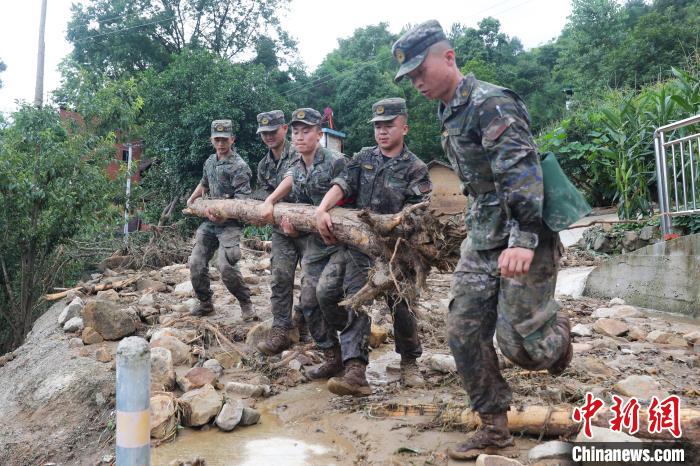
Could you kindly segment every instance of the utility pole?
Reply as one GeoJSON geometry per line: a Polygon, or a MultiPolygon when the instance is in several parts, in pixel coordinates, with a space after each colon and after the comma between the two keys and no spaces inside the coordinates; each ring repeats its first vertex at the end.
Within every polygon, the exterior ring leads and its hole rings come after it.
{"type": "Polygon", "coordinates": [[[42,0],[38,48],[36,85],[35,90],[34,104],[38,107],[42,107],[43,101],[44,66],[45,46],[45,28],[46,18],[47,0],[42,0]]]}

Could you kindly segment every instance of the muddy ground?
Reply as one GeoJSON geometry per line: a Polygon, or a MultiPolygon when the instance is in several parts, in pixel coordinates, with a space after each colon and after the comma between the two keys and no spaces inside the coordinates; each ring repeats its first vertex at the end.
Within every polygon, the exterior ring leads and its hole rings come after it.
{"type": "MultiPolygon", "coordinates": [[[[399,385],[398,359],[391,338],[371,352],[368,375],[375,394],[363,400],[329,394],[323,382],[308,382],[302,374],[282,368],[270,370],[270,361],[253,353],[246,356],[246,363],[225,371],[221,383],[233,380],[271,384],[272,396],[258,401],[255,407],[262,413],[261,423],[226,433],[213,426],[180,429],[175,440],[152,449],[152,465],[163,465],[200,456],[210,465],[347,465],[388,464],[438,465],[453,464],[446,456],[446,448],[466,436],[455,415],[469,403],[456,374],[436,371],[420,363],[428,384],[426,389],[406,389],[399,385]]],[[[95,351],[101,346],[114,353],[117,341],[69,349],[68,340],[77,335],[66,333],[56,325],[56,312],[40,320],[26,345],[0,363],[0,459],[2,464],[99,464],[114,459],[114,363],[95,362],[95,351]],[[77,370],[93,371],[95,384],[84,394],[60,378],[77,370]],[[66,370],[55,369],[56,362],[65,363],[66,370]]],[[[543,372],[527,372],[512,366],[503,368],[504,375],[513,388],[515,405],[580,404],[587,390],[609,401],[616,382],[632,374],[649,375],[660,384],[659,392],[680,395],[684,407],[700,407],[697,346],[651,342],[637,336],[608,337],[593,331],[590,337],[575,336],[575,354],[571,366],[558,378],[543,372]]],[[[184,263],[149,272],[140,272],[142,278],[169,285],[161,293],[132,286],[111,297],[123,305],[137,307],[142,295],[152,292],[160,323],[142,325],[141,336],[163,325],[202,329],[187,316],[188,292],[175,292],[177,284],[186,283],[190,276],[184,263]]],[[[450,354],[445,339],[445,322],[450,282],[450,274],[432,274],[418,310],[425,358],[432,354],[450,354]]],[[[269,318],[269,255],[245,249],[241,269],[252,289],[254,306],[263,319],[269,318]]],[[[217,314],[204,318],[232,340],[243,341],[251,325],[240,322],[240,307],[218,279],[213,281],[217,314]]],[[[662,329],[679,337],[700,330],[698,322],[649,310],[641,310],[635,315],[621,320],[644,333],[662,329]]],[[[557,297],[574,324],[593,324],[596,309],[609,307],[607,302],[586,298],[557,297]]],[[[383,303],[376,303],[369,311],[375,324],[391,333],[391,316],[383,303]]],[[[547,437],[518,436],[516,441],[523,464],[528,462],[528,451],[547,437]]],[[[564,262],[566,266],[594,265],[598,258],[571,250],[564,262]]],[[[109,271],[93,277],[93,284],[136,276],[136,271],[109,271]]],[[[195,354],[218,344],[210,335],[194,343],[195,354]]],[[[311,352],[307,352],[310,364],[320,360],[311,352]]],[[[177,367],[179,374],[189,367],[177,367]]]]}

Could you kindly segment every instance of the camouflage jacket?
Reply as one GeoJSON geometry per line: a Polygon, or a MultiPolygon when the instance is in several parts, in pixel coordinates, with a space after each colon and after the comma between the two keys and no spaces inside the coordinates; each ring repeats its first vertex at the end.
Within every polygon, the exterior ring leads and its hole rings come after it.
{"type": "Polygon", "coordinates": [[[326,148],[320,147],[315,154],[312,165],[308,170],[301,156],[297,160],[291,167],[287,174],[293,176],[292,193],[297,202],[311,204],[317,207],[332,185],[331,180],[338,176],[342,172],[346,165],[347,158],[343,154],[326,148]]]}
{"type": "Polygon", "coordinates": [[[250,181],[252,174],[248,165],[233,148],[232,155],[221,160],[218,159],[216,153],[211,155],[204,163],[203,174],[200,184],[209,190],[209,195],[211,199],[220,199],[247,198],[251,193],[250,181]]]}
{"type": "Polygon", "coordinates": [[[465,194],[470,193],[475,199],[467,216],[470,247],[476,250],[486,250],[504,246],[534,249],[538,242],[538,233],[542,227],[543,189],[541,168],[536,146],[530,131],[530,118],[523,101],[513,91],[477,80],[470,74],[461,81],[453,98],[448,105],[440,104],[438,112],[442,131],[441,143],[446,154],[461,179],[465,194]]]}
{"type": "Polygon", "coordinates": [[[355,198],[355,208],[368,208],[372,211],[382,214],[390,214],[398,212],[407,204],[415,204],[428,199],[432,190],[432,184],[429,178],[427,165],[414,154],[404,145],[402,153],[385,161],[378,146],[362,148],[347,165],[342,173],[331,181],[342,189],[346,198],[355,198]]]}
{"type": "MultiPolygon", "coordinates": [[[[279,160],[275,160],[271,150],[268,150],[266,155],[260,161],[257,168],[257,179],[258,183],[256,193],[263,190],[263,199],[275,190],[285,177],[293,163],[299,158],[299,155],[289,141],[285,141],[284,148],[279,160]]],[[[293,197],[291,194],[284,199],[285,202],[293,202],[293,197]]]]}

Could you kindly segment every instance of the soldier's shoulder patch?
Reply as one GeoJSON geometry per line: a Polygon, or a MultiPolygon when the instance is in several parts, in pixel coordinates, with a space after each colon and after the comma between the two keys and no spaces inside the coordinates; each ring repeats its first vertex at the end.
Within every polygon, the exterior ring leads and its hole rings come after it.
{"type": "Polygon", "coordinates": [[[371,164],[364,163],[366,164],[362,164],[362,167],[367,170],[373,170],[374,168],[375,167],[371,164]]]}
{"type": "Polygon", "coordinates": [[[497,141],[506,130],[513,122],[512,118],[508,116],[500,117],[500,116],[493,119],[489,124],[485,130],[483,134],[484,139],[491,141],[497,141]]]}

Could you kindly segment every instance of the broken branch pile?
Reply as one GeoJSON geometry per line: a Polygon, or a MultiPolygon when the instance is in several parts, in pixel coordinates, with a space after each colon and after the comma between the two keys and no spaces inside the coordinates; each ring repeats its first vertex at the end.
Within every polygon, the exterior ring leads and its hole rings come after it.
{"type": "MultiPolygon", "coordinates": [[[[335,208],[330,211],[334,234],[339,241],[355,248],[375,259],[375,266],[366,285],[355,295],[342,303],[358,310],[366,303],[388,293],[396,293],[411,304],[415,303],[421,288],[425,286],[427,276],[433,266],[443,273],[451,271],[459,258],[460,244],[466,236],[466,230],[458,218],[439,219],[432,210],[429,201],[407,207],[397,214],[381,215],[362,210],[335,208]]],[[[205,217],[207,209],[221,217],[258,225],[266,223],[260,213],[261,201],[247,199],[205,200],[199,199],[182,213],[205,217]]],[[[280,203],[275,206],[274,224],[279,225],[284,217],[299,231],[317,233],[314,205],[280,203]]]]}

